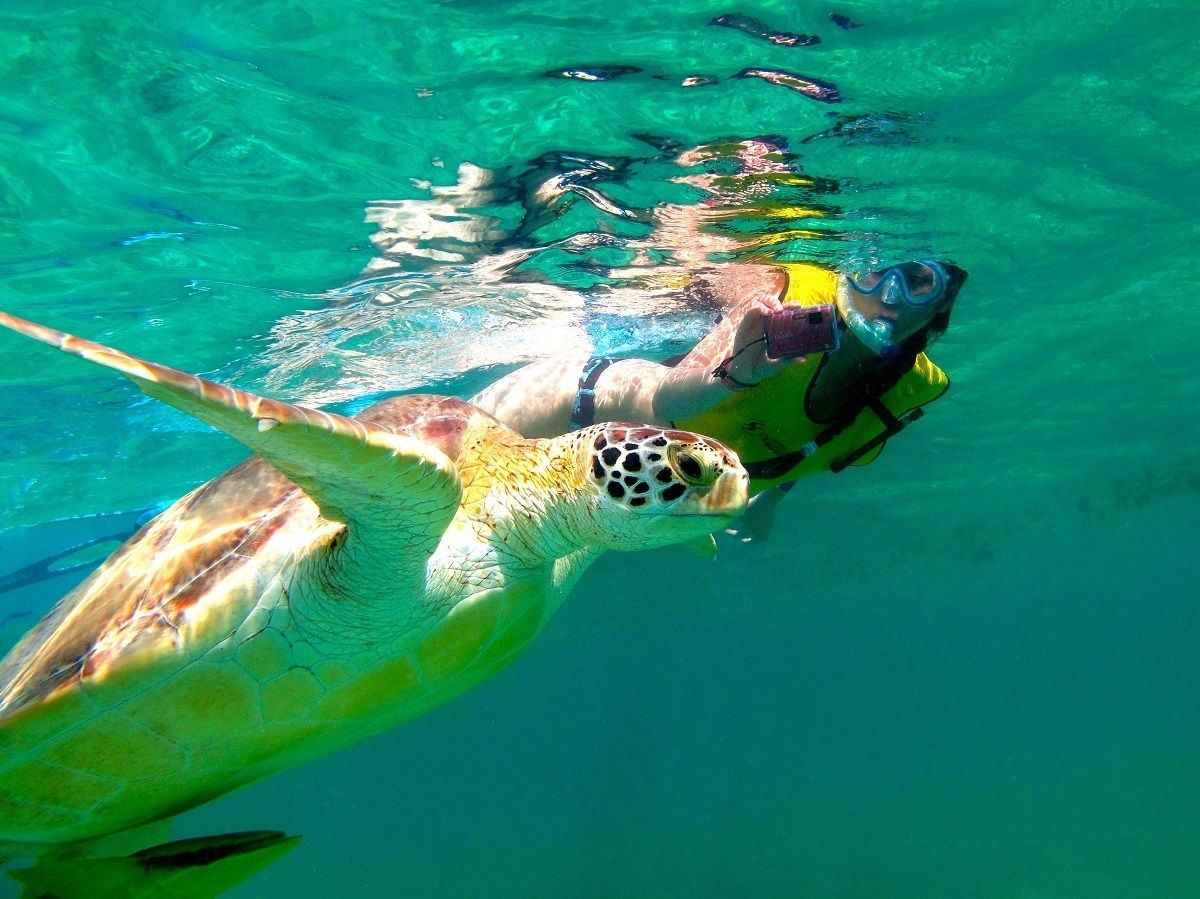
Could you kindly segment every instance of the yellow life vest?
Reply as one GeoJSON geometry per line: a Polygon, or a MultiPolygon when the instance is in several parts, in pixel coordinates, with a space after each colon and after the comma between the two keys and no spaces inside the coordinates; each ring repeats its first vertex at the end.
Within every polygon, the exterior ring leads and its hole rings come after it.
{"type": "MultiPolygon", "coordinates": [[[[943,395],[949,389],[949,377],[922,352],[913,365],[898,381],[839,431],[836,423],[813,421],[806,410],[808,391],[827,354],[810,354],[804,363],[793,364],[749,390],[732,393],[716,406],[696,416],[676,423],[678,427],[712,436],[732,447],[751,468],[753,493],[821,471],[839,470],[847,464],[864,465],[877,458],[887,437],[919,414],[918,409],[943,395]],[[763,471],[755,475],[756,462],[763,471]]],[[[813,265],[783,265],[789,279],[782,300],[787,305],[812,305],[834,302],[839,275],[813,265]]]]}

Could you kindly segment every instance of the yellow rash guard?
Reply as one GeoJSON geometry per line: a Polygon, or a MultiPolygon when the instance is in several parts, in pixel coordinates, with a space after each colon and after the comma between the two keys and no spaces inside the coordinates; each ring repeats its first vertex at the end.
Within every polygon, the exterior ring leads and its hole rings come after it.
{"type": "MultiPolygon", "coordinates": [[[[791,365],[749,390],[732,393],[717,405],[696,416],[676,422],[678,427],[715,437],[735,449],[752,474],[752,493],[821,471],[839,470],[847,464],[864,465],[874,460],[882,450],[884,440],[917,415],[920,408],[943,395],[949,389],[949,377],[922,352],[909,371],[850,422],[814,422],[808,410],[808,392],[827,354],[810,354],[804,363],[791,365]]],[[[838,274],[812,265],[784,265],[789,280],[782,301],[788,305],[834,304],[838,274]]]]}

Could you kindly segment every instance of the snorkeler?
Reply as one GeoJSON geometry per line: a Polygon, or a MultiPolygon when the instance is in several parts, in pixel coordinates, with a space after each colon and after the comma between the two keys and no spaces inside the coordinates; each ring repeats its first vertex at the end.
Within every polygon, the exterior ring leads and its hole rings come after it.
{"type": "Polygon", "coordinates": [[[948,327],[952,307],[968,273],[950,262],[920,259],[873,271],[836,272],[814,265],[730,266],[707,279],[706,291],[730,310],[695,348],[673,366],[640,359],[552,359],[524,366],[470,399],[528,437],[549,436],[586,426],[597,420],[643,420],[709,433],[737,450],[752,477],[751,493],[782,487],[758,498],[739,531],[743,539],[763,535],[781,494],[798,479],[820,471],[838,471],[875,460],[886,441],[922,414],[922,407],[945,394],[950,380],[923,352],[948,327]]]}

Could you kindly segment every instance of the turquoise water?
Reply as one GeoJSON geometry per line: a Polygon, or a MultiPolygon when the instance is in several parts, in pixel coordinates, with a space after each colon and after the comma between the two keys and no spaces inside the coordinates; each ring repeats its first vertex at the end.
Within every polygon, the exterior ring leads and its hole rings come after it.
{"type": "MultiPolygon", "coordinates": [[[[237,890],[236,895],[456,895],[1177,896],[1200,894],[1200,625],[1195,277],[1200,129],[1196,10],[1184,2],[754,4],[682,3],[197,3],[6,3],[0,16],[0,307],[163,362],[295,401],[355,408],[355,397],[422,388],[466,395],[518,363],[576,345],[665,356],[704,331],[706,318],[666,289],[699,260],[897,258],[937,253],[971,270],[951,328],[932,353],[953,378],[954,390],[869,468],[801,483],[767,543],[725,546],[712,564],[674,550],[602,559],[532,649],[503,675],[407,727],[226,797],[180,818],[177,836],[271,827],[305,835],[297,852],[237,890]],[[746,210],[717,229],[687,176],[732,172],[729,158],[683,167],[678,150],[769,135],[789,148],[785,164],[809,178],[727,198],[746,210]],[[831,105],[735,72],[778,68],[836,84],[844,102],[831,105]],[[823,42],[787,48],[708,21],[734,11],[823,42]],[[542,77],[547,70],[640,67],[605,81],[542,77]],[[830,11],[862,24],[843,31],[830,11]]],[[[67,516],[134,512],[171,499],[242,458],[241,449],[99,370],[0,334],[0,574],[39,558],[70,527],[98,535],[116,518],[48,527],[67,516]]],[[[78,573],[0,595],[0,642],[11,643],[78,573]]]]}

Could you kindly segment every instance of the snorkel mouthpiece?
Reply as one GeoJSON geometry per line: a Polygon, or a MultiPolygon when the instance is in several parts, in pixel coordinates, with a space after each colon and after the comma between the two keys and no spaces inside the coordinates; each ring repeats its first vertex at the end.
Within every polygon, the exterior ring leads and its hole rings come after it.
{"type": "Polygon", "coordinates": [[[893,358],[899,354],[900,348],[893,338],[894,324],[891,320],[880,318],[868,320],[856,309],[851,306],[844,313],[846,325],[871,351],[884,358],[893,358]]]}

